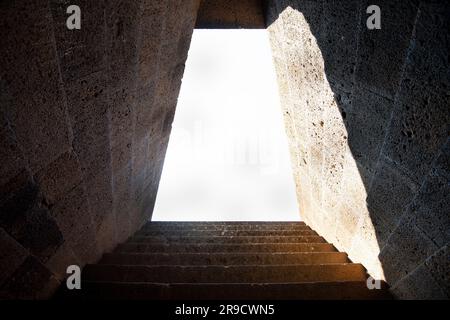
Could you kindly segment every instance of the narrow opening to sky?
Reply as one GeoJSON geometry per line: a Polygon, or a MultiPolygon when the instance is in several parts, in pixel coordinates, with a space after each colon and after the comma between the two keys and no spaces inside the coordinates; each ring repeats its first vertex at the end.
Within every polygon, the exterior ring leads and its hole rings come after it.
{"type": "Polygon", "coordinates": [[[266,30],[195,30],[189,52],[168,147],[152,220],[161,221],[299,221],[300,215],[296,199],[295,188],[282,116],[276,79],[268,36],[266,30]]]}

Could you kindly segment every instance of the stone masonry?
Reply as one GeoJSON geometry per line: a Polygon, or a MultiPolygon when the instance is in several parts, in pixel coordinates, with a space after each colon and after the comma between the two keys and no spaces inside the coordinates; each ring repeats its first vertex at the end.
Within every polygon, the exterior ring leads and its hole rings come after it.
{"type": "Polygon", "coordinates": [[[270,35],[301,213],[306,223],[340,251],[347,252],[351,261],[362,264],[373,277],[386,280],[395,296],[402,298],[448,298],[450,294],[449,262],[450,210],[450,110],[450,6],[447,1],[345,0],[265,0],[226,1],[194,0],[78,0],[82,15],[81,30],[67,30],[66,25],[68,0],[15,0],[0,3],[0,298],[46,298],[52,296],[64,278],[67,265],[95,263],[142,227],[151,217],[190,41],[194,26],[228,28],[267,28],[270,35]],[[367,30],[366,7],[376,3],[382,10],[382,30],[367,30]]]}
{"type": "Polygon", "coordinates": [[[178,0],[156,1],[146,0],[76,1],[82,12],[82,30],[67,30],[66,25],[66,8],[73,2],[64,0],[36,1],[3,1],[0,5],[0,105],[0,151],[1,157],[0,190],[0,298],[44,298],[52,294],[66,274],[66,265],[94,262],[141,227],[151,216],[187,54],[199,4],[198,0],[178,0]]]}
{"type": "Polygon", "coordinates": [[[266,3],[267,26],[270,34],[287,132],[289,137],[293,168],[302,216],[308,224],[340,249],[347,252],[352,261],[362,262],[374,277],[384,279],[390,284],[393,292],[398,298],[448,298],[450,294],[449,262],[450,224],[450,144],[449,140],[450,108],[450,65],[449,61],[450,41],[450,5],[445,1],[360,1],[308,0],[290,1],[274,0],[266,3]],[[366,26],[366,8],[371,4],[378,4],[382,13],[382,30],[369,30],[366,26]]]}

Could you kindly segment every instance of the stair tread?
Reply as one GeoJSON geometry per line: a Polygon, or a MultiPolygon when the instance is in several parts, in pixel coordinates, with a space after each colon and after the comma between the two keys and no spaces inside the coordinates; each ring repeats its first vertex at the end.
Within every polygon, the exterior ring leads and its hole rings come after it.
{"type": "Polygon", "coordinates": [[[296,253],[211,253],[206,255],[201,253],[174,253],[170,254],[164,253],[159,254],[155,253],[117,253],[105,254],[103,258],[99,263],[102,264],[127,264],[138,265],[147,264],[151,265],[164,264],[174,264],[197,265],[205,264],[214,265],[260,264],[292,264],[293,261],[299,264],[328,263],[349,262],[347,254],[338,252],[298,252],[296,253]]]}
{"type": "MultiPolygon", "coordinates": [[[[275,299],[279,300],[292,299],[392,299],[383,282],[382,290],[369,290],[365,281],[341,281],[319,282],[285,283],[183,283],[176,283],[122,282],[93,282],[85,281],[83,289],[84,298],[123,299],[148,299],[171,300],[193,300],[197,299],[216,300],[231,298],[241,300],[275,299]]],[[[80,294],[76,291],[65,292],[69,295],[80,294]]]]}
{"type": "Polygon", "coordinates": [[[369,290],[366,285],[367,273],[363,265],[350,262],[346,253],[338,252],[335,247],[302,222],[231,221],[223,222],[165,222],[148,223],[126,242],[121,244],[111,253],[104,254],[100,262],[96,264],[86,265],[82,274],[83,297],[119,299],[330,299],[376,299],[388,297],[387,290],[369,290]]]}
{"type": "Polygon", "coordinates": [[[203,237],[210,236],[299,236],[318,235],[315,231],[311,230],[227,230],[219,229],[217,230],[178,230],[174,231],[172,230],[168,231],[158,230],[140,231],[136,233],[136,236],[205,236],[203,237]]]}
{"type": "Polygon", "coordinates": [[[143,265],[87,265],[83,272],[83,278],[90,281],[97,279],[102,281],[153,282],[168,282],[172,283],[181,282],[194,282],[223,283],[237,282],[241,283],[252,282],[287,282],[349,280],[366,280],[367,274],[363,266],[359,264],[347,263],[335,263],[337,264],[289,265],[249,265],[217,266],[205,265],[201,266],[167,265],[162,266],[158,265],[153,266],[143,265]]]}
{"type": "Polygon", "coordinates": [[[174,235],[170,236],[133,236],[127,243],[139,242],[152,243],[175,243],[179,242],[184,243],[222,243],[226,244],[231,243],[319,243],[326,242],[322,237],[318,236],[179,236],[174,235]]]}
{"type": "Polygon", "coordinates": [[[134,243],[126,243],[119,245],[114,252],[195,252],[199,253],[218,252],[255,252],[253,251],[263,252],[333,252],[337,251],[332,244],[324,243],[294,243],[290,244],[282,243],[234,244],[210,244],[206,243],[186,244],[156,244],[134,243]]]}

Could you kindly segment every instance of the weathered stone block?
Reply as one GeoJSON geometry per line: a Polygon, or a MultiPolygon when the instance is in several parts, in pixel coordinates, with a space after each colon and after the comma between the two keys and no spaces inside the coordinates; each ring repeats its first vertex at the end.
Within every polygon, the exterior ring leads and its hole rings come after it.
{"type": "Polygon", "coordinates": [[[323,19],[323,35],[318,43],[323,56],[327,78],[333,83],[332,87],[335,89],[342,89],[350,93],[353,86],[354,74],[356,63],[358,40],[359,22],[359,14],[361,2],[356,0],[346,1],[326,0],[323,4],[324,8],[323,19]]]}
{"type": "Polygon", "coordinates": [[[87,193],[83,184],[81,184],[70,192],[51,209],[51,214],[56,221],[63,235],[65,241],[70,245],[75,240],[86,233],[86,230],[90,230],[92,223],[90,210],[88,203],[87,193]]]}
{"type": "Polygon", "coordinates": [[[407,275],[426,260],[430,256],[438,250],[438,247],[429,239],[413,224],[403,219],[388,240],[386,245],[379,255],[379,258],[383,265],[385,275],[388,282],[394,287],[398,281],[407,275]]]}
{"type": "Polygon", "coordinates": [[[46,299],[51,297],[58,287],[59,283],[50,271],[35,258],[31,256],[29,256],[4,286],[0,290],[0,298],[5,299],[46,299]]]}
{"type": "MultiPolygon", "coordinates": [[[[392,101],[388,99],[364,89],[360,88],[356,88],[353,94],[352,105],[351,110],[343,112],[342,116],[345,120],[346,126],[348,130],[348,144],[358,165],[372,171],[375,170],[386,133],[389,127],[393,105],[392,101]]],[[[366,178],[367,186],[371,182],[366,178]]]]}
{"type": "Polygon", "coordinates": [[[107,74],[103,71],[99,72],[95,72],[88,75],[69,82],[65,82],[65,90],[67,98],[67,104],[68,110],[72,123],[75,123],[85,121],[88,117],[103,118],[109,108],[107,96],[107,74]]]}
{"type": "Polygon", "coordinates": [[[14,239],[2,228],[0,228],[0,240],[1,244],[0,249],[0,288],[4,281],[9,278],[16,269],[21,265],[28,255],[27,250],[14,239]]]}
{"type": "Polygon", "coordinates": [[[446,293],[448,299],[450,296],[450,276],[449,272],[450,268],[450,252],[449,245],[448,243],[428,259],[425,261],[425,265],[429,271],[431,275],[442,288],[446,293]]]}
{"type": "Polygon", "coordinates": [[[66,152],[53,162],[36,174],[35,178],[45,199],[47,205],[52,206],[67,193],[81,183],[82,178],[82,174],[78,158],[74,152],[66,152]]]}
{"type": "Polygon", "coordinates": [[[108,170],[98,172],[97,175],[86,181],[86,191],[91,210],[92,221],[97,231],[98,231],[105,217],[112,214],[113,210],[112,182],[112,174],[111,169],[106,169],[108,170]]]}
{"type": "Polygon", "coordinates": [[[68,276],[67,271],[67,267],[71,265],[76,265],[80,266],[81,264],[77,257],[75,256],[71,247],[67,243],[63,243],[49,260],[44,264],[54,275],[59,281],[62,281],[68,276]]]}
{"type": "Polygon", "coordinates": [[[447,4],[442,1],[422,1],[420,5],[420,13],[417,18],[414,35],[414,45],[408,55],[408,59],[404,73],[404,78],[401,83],[398,99],[402,104],[410,106],[417,106],[419,110],[429,108],[430,93],[437,93],[435,99],[435,103],[449,106],[450,99],[447,93],[450,87],[450,63],[448,55],[448,51],[450,47],[450,37],[447,31],[450,27],[450,22],[448,18],[450,15],[450,10],[447,4]]]}
{"type": "Polygon", "coordinates": [[[105,15],[105,4],[103,0],[93,1],[84,0],[76,2],[82,11],[81,30],[69,30],[66,25],[66,21],[68,17],[66,10],[73,2],[66,0],[51,0],[50,3],[52,9],[53,23],[53,28],[55,36],[62,77],[64,81],[71,81],[90,74],[93,72],[106,68],[105,41],[106,36],[105,15]]]}
{"type": "Polygon", "coordinates": [[[427,268],[423,264],[416,269],[398,282],[395,287],[391,288],[391,292],[393,293],[396,298],[403,299],[417,300],[418,299],[424,300],[439,299],[448,299],[448,296],[434,279],[427,268]]]}
{"type": "Polygon", "coordinates": [[[448,124],[450,121],[450,114],[446,105],[441,105],[436,99],[431,98],[428,106],[421,107],[404,105],[399,106],[395,111],[385,145],[383,151],[384,154],[406,170],[410,176],[414,178],[417,183],[421,183],[431,168],[432,162],[439,150],[447,140],[448,136],[448,124]]]}
{"type": "Polygon", "coordinates": [[[370,1],[364,1],[361,5],[361,27],[360,38],[358,46],[358,59],[356,71],[356,79],[357,83],[370,90],[388,98],[393,99],[402,76],[403,67],[406,57],[418,10],[418,0],[410,1],[394,2],[387,0],[381,0],[376,3],[380,7],[382,14],[382,23],[381,30],[369,30],[366,26],[366,21],[369,16],[365,12],[367,7],[371,4],[370,1]]]}
{"type": "Polygon", "coordinates": [[[450,187],[449,180],[433,173],[431,173],[424,184],[419,191],[408,213],[409,219],[414,222],[416,226],[420,229],[438,245],[442,246],[450,242],[450,216],[448,213],[450,206],[450,200],[448,196],[450,193],[450,187]]]}
{"type": "MultiPolygon", "coordinates": [[[[218,0],[212,1],[206,0],[201,2],[198,13],[198,18],[196,24],[196,28],[204,28],[208,29],[213,28],[227,28],[264,29],[265,27],[263,9],[259,0],[218,0]]],[[[194,3],[200,1],[188,1],[194,3]]]]}
{"type": "Polygon", "coordinates": [[[373,215],[375,215],[382,219],[392,227],[396,226],[406,209],[413,199],[419,188],[418,185],[404,174],[394,165],[390,163],[385,159],[380,161],[379,165],[373,179],[372,184],[368,193],[367,200],[368,207],[370,207],[373,215]]]}
{"type": "Polygon", "coordinates": [[[450,180],[450,169],[449,171],[450,165],[450,136],[442,149],[440,154],[436,160],[435,159],[433,170],[436,174],[441,176],[447,179],[448,180],[450,180]]]}
{"type": "Polygon", "coordinates": [[[83,176],[86,180],[98,174],[101,171],[107,170],[111,165],[110,131],[109,114],[105,114],[103,115],[98,115],[95,117],[89,117],[82,121],[74,123],[74,135],[73,148],[79,160],[83,176]]]}
{"type": "Polygon", "coordinates": [[[11,179],[16,176],[22,171],[23,171],[26,164],[23,158],[23,155],[17,142],[9,128],[0,129],[0,157],[2,160],[2,164],[0,167],[0,185],[7,183],[11,179]]]}

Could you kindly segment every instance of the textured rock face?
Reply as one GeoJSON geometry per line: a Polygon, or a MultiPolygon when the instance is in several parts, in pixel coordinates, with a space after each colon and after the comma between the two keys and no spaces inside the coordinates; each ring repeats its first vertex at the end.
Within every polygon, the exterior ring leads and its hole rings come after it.
{"type": "Polygon", "coordinates": [[[0,169],[0,296],[12,298],[43,298],[51,294],[65,274],[67,265],[94,262],[105,252],[124,240],[150,218],[154,202],[187,53],[199,3],[195,0],[152,1],[148,0],[118,1],[78,1],[82,16],[81,30],[67,30],[66,25],[66,9],[72,2],[63,0],[39,1],[4,1],[0,6],[0,105],[0,151],[2,162],[0,169]]]}
{"type": "Polygon", "coordinates": [[[345,253],[337,252],[335,248],[302,222],[253,222],[150,222],[126,242],[120,245],[111,253],[105,254],[100,263],[87,265],[83,271],[81,290],[61,290],[59,297],[64,298],[99,299],[169,299],[193,300],[198,299],[214,300],[305,299],[390,299],[386,284],[382,282],[378,290],[370,290],[367,285],[368,275],[362,265],[350,262],[345,253]]]}
{"type": "MultiPolygon", "coordinates": [[[[67,0],[36,1],[18,0],[0,3],[0,298],[45,298],[52,294],[65,274],[66,265],[91,263],[133,234],[151,216],[192,31],[200,0],[115,0],[77,1],[82,11],[82,30],[69,30],[65,27],[67,0]]],[[[196,25],[215,27],[260,27],[263,13],[270,33],[300,206],[306,222],[340,250],[348,252],[351,259],[364,265],[373,276],[386,279],[396,295],[402,298],[440,298],[449,296],[450,183],[449,96],[450,8],[446,1],[376,1],[382,11],[382,30],[371,31],[364,28],[368,1],[298,0],[267,0],[263,9],[257,7],[258,0],[205,2],[196,25]]]]}
{"type": "Polygon", "coordinates": [[[265,29],[265,22],[263,10],[263,0],[202,0],[199,9],[196,24],[196,28],[213,29],[241,28],[252,29],[265,29]]]}
{"type": "Polygon", "coordinates": [[[290,139],[290,146],[299,202],[305,221],[341,250],[348,252],[351,259],[363,263],[375,277],[386,279],[397,296],[404,298],[441,298],[450,296],[448,276],[448,245],[450,241],[449,190],[449,112],[450,69],[448,53],[450,49],[450,38],[447,31],[450,25],[450,6],[444,1],[376,1],[382,12],[382,29],[371,31],[366,28],[366,8],[371,3],[364,1],[276,1],[267,1],[266,12],[279,84],[287,133],[290,139]]]}

